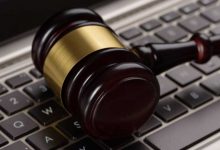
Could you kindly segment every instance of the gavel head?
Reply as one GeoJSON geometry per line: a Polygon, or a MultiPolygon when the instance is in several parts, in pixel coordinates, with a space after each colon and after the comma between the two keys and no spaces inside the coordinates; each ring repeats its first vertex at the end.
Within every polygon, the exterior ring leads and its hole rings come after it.
{"type": "Polygon", "coordinates": [[[57,96],[60,102],[75,118],[79,120],[82,126],[89,135],[103,139],[107,139],[124,137],[132,133],[140,127],[151,115],[159,98],[159,86],[156,78],[150,69],[142,63],[140,59],[134,54],[125,48],[116,35],[103,21],[99,15],[92,11],[87,9],[72,9],[60,13],[52,17],[42,25],[36,34],[32,47],[32,58],[37,69],[42,72],[49,86],[57,96]]]}

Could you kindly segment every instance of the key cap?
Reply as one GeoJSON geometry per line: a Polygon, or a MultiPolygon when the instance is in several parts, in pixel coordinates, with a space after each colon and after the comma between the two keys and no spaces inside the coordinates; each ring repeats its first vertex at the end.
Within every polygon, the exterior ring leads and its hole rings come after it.
{"type": "Polygon", "coordinates": [[[159,27],[163,25],[162,24],[160,21],[153,19],[155,20],[151,19],[153,20],[150,20],[140,25],[140,27],[144,29],[146,31],[150,31],[159,27]]]}
{"type": "Polygon", "coordinates": [[[66,150],[103,150],[102,148],[90,139],[88,138],[84,138],[84,139],[67,147],[63,149],[66,150]]]}
{"type": "Polygon", "coordinates": [[[126,40],[130,40],[139,36],[142,34],[140,30],[136,28],[131,28],[125,31],[120,34],[119,35],[126,40]]]}
{"type": "Polygon", "coordinates": [[[8,92],[8,91],[1,83],[0,86],[0,95],[4,94],[4,93],[8,92]]]}
{"type": "Polygon", "coordinates": [[[44,76],[35,68],[33,69],[31,69],[30,72],[31,75],[38,79],[44,76]]]}
{"type": "Polygon", "coordinates": [[[177,86],[171,81],[168,79],[164,77],[159,76],[158,78],[157,76],[158,82],[159,80],[160,92],[160,96],[162,97],[171,93],[177,90],[177,86]]]}
{"type": "Polygon", "coordinates": [[[199,0],[199,3],[205,6],[210,5],[218,1],[216,0],[199,0]]]}
{"type": "Polygon", "coordinates": [[[191,3],[186,5],[181,8],[180,7],[180,11],[186,14],[189,14],[198,10],[199,10],[199,5],[195,3],[191,3]]]}
{"type": "Polygon", "coordinates": [[[28,83],[32,81],[32,80],[27,74],[23,73],[20,74],[15,76],[7,80],[6,79],[6,84],[12,88],[14,89],[15,88],[19,87],[28,83]]]}
{"type": "Polygon", "coordinates": [[[71,117],[71,118],[66,119],[60,122],[57,126],[57,128],[61,130],[65,135],[74,140],[76,140],[84,136],[85,135],[84,132],[81,127],[80,123],[76,120],[71,117]]]}
{"type": "Polygon", "coordinates": [[[219,35],[220,33],[220,26],[215,27],[214,29],[210,30],[210,33],[214,35],[219,35]]]}
{"type": "Polygon", "coordinates": [[[146,36],[132,43],[131,44],[132,47],[139,46],[144,46],[151,43],[165,43],[163,41],[158,38],[154,36],[146,36]]]}
{"type": "Polygon", "coordinates": [[[180,28],[176,26],[170,26],[168,27],[167,27],[161,30],[156,33],[157,36],[165,41],[170,43],[175,42],[184,38],[187,36],[187,32],[180,28]]]}
{"type": "Polygon", "coordinates": [[[191,65],[199,70],[205,74],[207,74],[207,75],[216,71],[220,69],[220,61],[219,57],[215,56],[213,57],[212,57],[210,61],[204,64],[200,64],[193,62],[192,61],[191,65]]]}
{"type": "Polygon", "coordinates": [[[160,17],[160,19],[161,19],[166,22],[170,22],[175,20],[181,17],[181,15],[177,12],[171,11],[173,12],[170,12],[160,17]]]}
{"type": "Polygon", "coordinates": [[[193,109],[198,107],[199,106],[211,100],[212,100],[212,98],[211,94],[210,94],[206,91],[200,87],[196,86],[193,86],[187,89],[184,89],[184,90],[178,93],[177,93],[176,97],[188,106],[193,109]]]}
{"type": "Polygon", "coordinates": [[[147,137],[145,141],[150,144],[154,147],[163,150],[177,150],[185,148],[189,148],[190,146],[195,144],[202,139],[206,138],[212,134],[219,131],[220,125],[220,121],[219,117],[220,111],[220,101],[218,101],[214,103],[190,115],[154,133],[147,137]]]}
{"type": "Polygon", "coordinates": [[[28,98],[20,92],[18,91],[14,91],[16,92],[13,92],[9,94],[5,95],[1,97],[0,98],[0,107],[7,115],[11,115],[17,112],[29,107],[29,106],[33,105],[33,104],[29,98],[28,98]]]}
{"type": "Polygon", "coordinates": [[[6,147],[5,147],[2,149],[0,150],[31,150],[27,145],[20,141],[17,142],[12,144],[6,147]]]}
{"type": "Polygon", "coordinates": [[[186,113],[187,111],[187,109],[185,107],[175,100],[171,98],[167,98],[162,100],[161,100],[158,104],[156,108],[155,114],[166,122],[168,122],[186,113]]]}
{"type": "Polygon", "coordinates": [[[209,27],[210,23],[211,22],[209,22],[205,19],[199,16],[192,16],[194,17],[188,18],[180,22],[179,25],[185,29],[192,33],[195,33],[204,29],[208,27],[209,27]]]}
{"type": "Polygon", "coordinates": [[[211,77],[207,79],[201,83],[202,86],[210,91],[214,94],[218,96],[220,95],[220,75],[218,74],[216,75],[211,77]]]}
{"type": "Polygon", "coordinates": [[[63,118],[67,116],[68,114],[62,107],[55,102],[56,101],[51,100],[51,101],[45,103],[38,106],[34,108],[29,111],[29,114],[33,117],[39,122],[43,125],[45,126],[50,124],[63,118]]]}
{"type": "Polygon", "coordinates": [[[38,125],[33,121],[26,115],[22,113],[16,116],[10,118],[1,122],[0,125],[0,127],[3,131],[6,134],[13,140],[15,140],[28,134],[38,129],[38,125]]]}
{"type": "Polygon", "coordinates": [[[219,16],[220,12],[220,6],[217,7],[209,9],[204,12],[201,13],[201,15],[210,21],[216,23],[220,21],[220,14],[219,16]]]}
{"type": "Polygon", "coordinates": [[[196,70],[193,68],[189,66],[183,65],[182,65],[178,67],[173,69],[174,70],[168,71],[169,72],[165,75],[177,83],[182,86],[185,86],[201,78],[202,77],[201,73],[200,73],[196,70]]]}
{"type": "Polygon", "coordinates": [[[25,92],[32,98],[37,102],[39,102],[47,100],[50,98],[52,98],[54,95],[50,89],[48,87],[45,82],[45,80],[40,80],[42,81],[39,81],[25,88],[24,87],[24,92],[25,92]]]}
{"type": "Polygon", "coordinates": [[[153,116],[151,116],[151,118],[145,123],[143,123],[145,124],[141,126],[143,127],[140,127],[136,133],[134,134],[139,137],[142,136],[147,133],[161,126],[162,124],[160,121],[153,116]]]}
{"type": "Polygon", "coordinates": [[[136,142],[127,147],[121,150],[151,150],[145,146],[145,145],[140,142],[136,142]]]}
{"type": "Polygon", "coordinates": [[[0,147],[1,147],[7,144],[8,143],[7,139],[0,134],[0,147]]]}
{"type": "Polygon", "coordinates": [[[30,136],[26,139],[27,142],[36,149],[41,150],[54,150],[59,148],[67,144],[68,142],[66,138],[61,135],[61,134],[51,127],[49,127],[34,134],[30,136]]]}
{"type": "Polygon", "coordinates": [[[127,144],[128,143],[132,142],[134,139],[134,137],[130,136],[122,139],[117,139],[109,141],[103,141],[105,145],[109,147],[110,148],[114,149],[118,149],[118,148],[123,146],[127,144]]]}

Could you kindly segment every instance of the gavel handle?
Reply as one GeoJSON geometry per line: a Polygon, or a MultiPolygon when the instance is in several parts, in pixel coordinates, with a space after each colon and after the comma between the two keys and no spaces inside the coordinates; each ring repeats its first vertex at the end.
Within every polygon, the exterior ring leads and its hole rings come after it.
{"type": "Polygon", "coordinates": [[[216,36],[208,37],[202,34],[194,34],[190,40],[191,41],[184,42],[165,44],[151,44],[144,46],[138,46],[133,48],[132,50],[143,60],[144,64],[151,68],[154,73],[158,74],[175,66],[181,64],[185,62],[194,60],[198,63],[204,63],[208,61],[212,56],[213,55],[220,54],[220,35],[216,36]]]}

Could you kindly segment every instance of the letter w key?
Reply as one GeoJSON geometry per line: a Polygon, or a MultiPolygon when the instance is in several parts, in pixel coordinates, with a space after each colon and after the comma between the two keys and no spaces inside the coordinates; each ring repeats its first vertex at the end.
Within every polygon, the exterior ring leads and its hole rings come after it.
{"type": "Polygon", "coordinates": [[[41,112],[47,115],[50,115],[51,114],[52,116],[53,112],[53,108],[49,106],[49,107],[41,110],[41,112]]]}
{"type": "Polygon", "coordinates": [[[68,115],[68,113],[59,105],[54,101],[52,100],[36,107],[29,111],[30,116],[31,115],[38,121],[43,125],[45,126],[50,124],[58,120],[59,120],[68,115]]]}

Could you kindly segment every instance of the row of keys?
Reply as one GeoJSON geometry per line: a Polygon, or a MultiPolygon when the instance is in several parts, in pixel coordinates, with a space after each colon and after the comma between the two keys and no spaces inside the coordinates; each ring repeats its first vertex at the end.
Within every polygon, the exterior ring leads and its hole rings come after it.
{"type": "MultiPolygon", "coordinates": [[[[57,121],[67,116],[68,114],[62,107],[55,102],[56,101],[51,100],[36,107],[27,112],[40,123],[45,126],[57,121]]],[[[30,120],[27,116],[23,114],[24,115],[19,114],[21,115],[14,116],[1,122],[0,125],[1,127],[7,135],[13,139],[16,139],[24,134],[31,129],[31,130],[36,128],[37,126],[34,122],[30,120]],[[25,129],[24,131],[19,129],[25,129]],[[26,127],[27,125],[28,129],[26,129],[26,127]]],[[[18,103],[22,103],[22,99],[18,101],[15,101],[18,104],[16,105],[21,105],[18,103]]],[[[20,108],[17,106],[12,109],[15,110],[15,108],[20,108]]],[[[13,110],[7,109],[7,111],[11,111],[13,110]]],[[[14,101],[12,102],[13,104],[14,102],[14,101]]]]}
{"type": "MultiPolygon", "coordinates": [[[[32,100],[20,92],[19,91],[15,91],[8,94],[4,95],[0,97],[0,109],[4,111],[7,115],[11,115],[27,108],[33,105],[33,104],[32,100]]],[[[53,93],[48,89],[44,80],[40,81],[39,81],[25,88],[24,89],[25,92],[36,101],[43,101],[53,97],[53,93]]]]}
{"type": "Polygon", "coordinates": [[[198,64],[194,62],[193,62],[190,64],[194,67],[184,65],[178,66],[178,67],[171,70],[166,73],[166,76],[181,86],[185,86],[201,78],[202,77],[202,73],[206,75],[210,74],[220,69],[220,58],[216,56],[210,60],[210,61],[205,64],[198,64]],[[202,72],[200,74],[199,70],[200,71],[202,72]],[[199,71],[195,70],[198,69],[199,71]],[[197,69],[194,69],[195,68],[197,69]]]}
{"type": "MultiPolygon", "coordinates": [[[[24,85],[33,81],[32,80],[26,73],[22,73],[17,75],[13,77],[10,77],[12,78],[6,80],[6,84],[13,89],[24,85]]],[[[31,73],[34,77],[39,79],[40,78],[44,76],[36,69],[32,69],[30,72],[30,75],[31,73]]],[[[1,83],[0,85],[0,95],[1,95],[7,92],[8,91],[6,87],[4,87],[1,83]]]]}
{"type": "MultiPolygon", "coordinates": [[[[219,6],[212,9],[210,9],[206,11],[201,13],[202,17],[198,16],[195,16],[191,17],[179,22],[180,27],[176,26],[170,26],[163,29],[157,32],[156,33],[155,35],[167,42],[174,42],[182,39],[186,37],[188,34],[185,30],[186,30],[191,33],[195,33],[206,28],[210,26],[210,22],[214,22],[215,23],[220,21],[219,12],[220,11],[219,6]]],[[[133,27],[133,28],[127,30],[120,34],[124,39],[129,40],[133,39],[141,35],[142,35],[142,31],[141,31],[137,28],[133,27]]],[[[152,19],[140,25],[141,28],[147,31],[150,31],[157,28],[162,26],[162,24],[159,20],[152,19]]],[[[170,12],[160,17],[160,18],[166,22],[169,22],[177,19],[181,17],[180,13],[174,12],[170,12]]],[[[192,3],[192,4],[187,5],[180,9],[182,11],[186,13],[190,13],[195,11],[199,9],[199,8],[198,4],[196,4],[192,3]]],[[[156,43],[160,40],[153,41],[149,36],[146,43],[146,44],[151,43],[156,43]]],[[[143,39],[141,39],[136,42],[131,44],[133,46],[138,44],[139,43],[144,44],[143,39]]],[[[155,39],[154,35],[153,37],[152,35],[152,39],[155,39]]]]}

